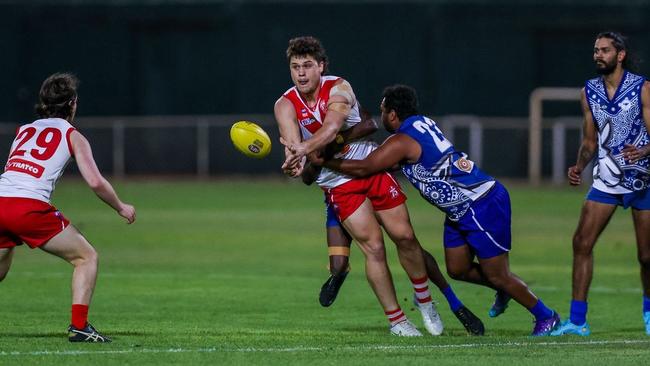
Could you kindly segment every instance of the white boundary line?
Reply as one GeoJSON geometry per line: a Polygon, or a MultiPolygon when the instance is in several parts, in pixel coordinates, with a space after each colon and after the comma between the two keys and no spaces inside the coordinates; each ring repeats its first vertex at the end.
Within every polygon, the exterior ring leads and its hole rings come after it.
{"type": "Polygon", "coordinates": [[[64,350],[23,352],[19,351],[0,351],[0,357],[19,356],[70,356],[104,354],[154,354],[177,353],[266,353],[321,352],[331,351],[335,352],[350,351],[354,352],[375,350],[386,351],[441,349],[497,347],[534,347],[577,346],[620,345],[643,344],[650,344],[650,339],[646,340],[621,340],[546,342],[512,342],[476,343],[433,345],[375,345],[312,347],[286,347],[264,348],[247,347],[241,348],[198,348],[194,349],[188,348],[169,348],[165,349],[139,348],[116,350],[64,350]]]}

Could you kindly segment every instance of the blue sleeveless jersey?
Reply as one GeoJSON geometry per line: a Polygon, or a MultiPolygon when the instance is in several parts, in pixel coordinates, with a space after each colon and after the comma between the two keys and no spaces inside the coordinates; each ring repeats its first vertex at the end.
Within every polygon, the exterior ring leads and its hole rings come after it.
{"type": "Polygon", "coordinates": [[[611,100],[608,95],[602,77],[595,78],[587,81],[585,87],[585,95],[598,132],[598,160],[594,164],[594,180],[593,187],[604,192],[616,194],[622,194],[646,189],[650,183],[649,166],[649,158],[644,158],[635,163],[630,163],[624,159],[622,151],[626,144],[642,147],[650,142],[643,118],[642,111],[641,92],[645,79],[644,77],[625,71],[618,89],[611,100]]]}
{"type": "Polygon", "coordinates": [[[396,133],[402,133],[408,135],[420,144],[422,152],[419,160],[413,164],[403,164],[402,169],[403,173],[418,191],[424,199],[444,212],[450,220],[457,221],[467,212],[473,202],[484,195],[494,185],[495,180],[481,171],[464,153],[456,151],[450,141],[446,139],[433,120],[421,115],[407,117],[396,133]]]}

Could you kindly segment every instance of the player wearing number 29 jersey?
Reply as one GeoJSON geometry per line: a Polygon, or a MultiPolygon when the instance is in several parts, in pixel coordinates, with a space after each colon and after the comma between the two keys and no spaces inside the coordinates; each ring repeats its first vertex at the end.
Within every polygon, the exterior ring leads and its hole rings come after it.
{"type": "Polygon", "coordinates": [[[67,121],[60,118],[37,119],[32,123],[20,127],[11,148],[11,153],[5,166],[5,171],[0,177],[0,197],[18,197],[35,199],[49,203],[51,194],[59,177],[60,177],[73,154],[69,136],[76,129],[67,121]]]}
{"type": "Polygon", "coordinates": [[[70,158],[74,156],[82,176],[95,193],[130,223],[135,220],[135,208],[121,201],[111,186],[97,169],[89,143],[71,124],[76,114],[78,97],[76,89],[78,82],[75,76],[70,74],[53,74],[45,80],[40,90],[37,111],[41,119],[20,127],[14,140],[0,182],[0,280],[4,279],[9,271],[15,247],[24,243],[33,248],[38,248],[62,258],[74,266],[72,278],[72,316],[68,339],[72,342],[107,342],[111,341],[87,322],[89,305],[95,285],[97,270],[97,254],[94,248],[62,214],[48,202],[56,184],[70,158]]]}

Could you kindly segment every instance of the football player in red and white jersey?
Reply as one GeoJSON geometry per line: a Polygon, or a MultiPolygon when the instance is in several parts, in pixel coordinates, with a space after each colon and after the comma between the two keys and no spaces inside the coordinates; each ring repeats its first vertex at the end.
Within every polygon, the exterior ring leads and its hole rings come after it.
{"type": "Polygon", "coordinates": [[[110,184],[100,173],[95,163],[89,141],[71,125],[76,113],[78,100],[77,91],[78,80],[73,74],[57,73],[48,77],[41,86],[36,111],[40,118],[32,123],[19,127],[10,151],[4,172],[0,177],[0,262],[0,280],[4,279],[9,271],[15,246],[25,243],[32,248],[39,248],[69,262],[74,268],[72,278],[72,316],[68,339],[72,342],[110,342],[109,338],[101,334],[87,321],[88,311],[96,280],[98,256],[96,251],[86,239],[49,201],[57,181],[71,157],[75,158],[80,172],[92,190],[130,224],[135,221],[135,207],[121,201],[110,184]]]}
{"type": "MultiPolygon", "coordinates": [[[[389,173],[381,173],[365,179],[355,179],[324,168],[317,179],[317,183],[326,193],[328,201],[335,210],[342,224],[358,243],[366,259],[366,275],[391,325],[390,333],[402,336],[420,336],[421,334],[405,316],[398,303],[390,271],[387,265],[381,225],[396,244],[399,258],[413,285],[417,304],[429,334],[440,335],[443,329],[442,323],[431,300],[422,249],[413,231],[405,203],[406,198],[399,185],[389,173]]],[[[300,37],[290,40],[287,52],[293,86],[275,103],[274,112],[285,148],[286,159],[282,167],[285,173],[293,177],[299,177],[304,167],[306,155],[321,150],[330,143],[341,138],[339,133],[350,128],[361,121],[358,104],[351,86],[346,80],[333,76],[324,76],[327,64],[327,57],[320,41],[312,37],[300,37]]],[[[376,148],[376,144],[363,140],[350,141],[338,156],[344,159],[357,159],[361,156],[366,156],[376,148]]]]}

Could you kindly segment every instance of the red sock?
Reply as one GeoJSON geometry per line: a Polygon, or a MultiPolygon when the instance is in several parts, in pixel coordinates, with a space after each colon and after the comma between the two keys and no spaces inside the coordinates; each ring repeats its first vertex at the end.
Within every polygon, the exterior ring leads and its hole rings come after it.
{"type": "Polygon", "coordinates": [[[413,285],[417,300],[421,304],[423,304],[432,301],[430,292],[428,286],[428,277],[424,277],[419,279],[415,279],[411,278],[412,285],[413,285]]]}
{"type": "Polygon", "coordinates": [[[80,329],[85,328],[87,323],[88,313],[89,306],[82,304],[72,304],[72,308],[71,312],[72,314],[72,318],[71,322],[74,327],[80,329]]]}
{"type": "Polygon", "coordinates": [[[389,311],[385,311],[385,315],[386,315],[391,325],[392,326],[402,321],[406,320],[405,314],[403,312],[399,306],[397,309],[389,311]]]}

